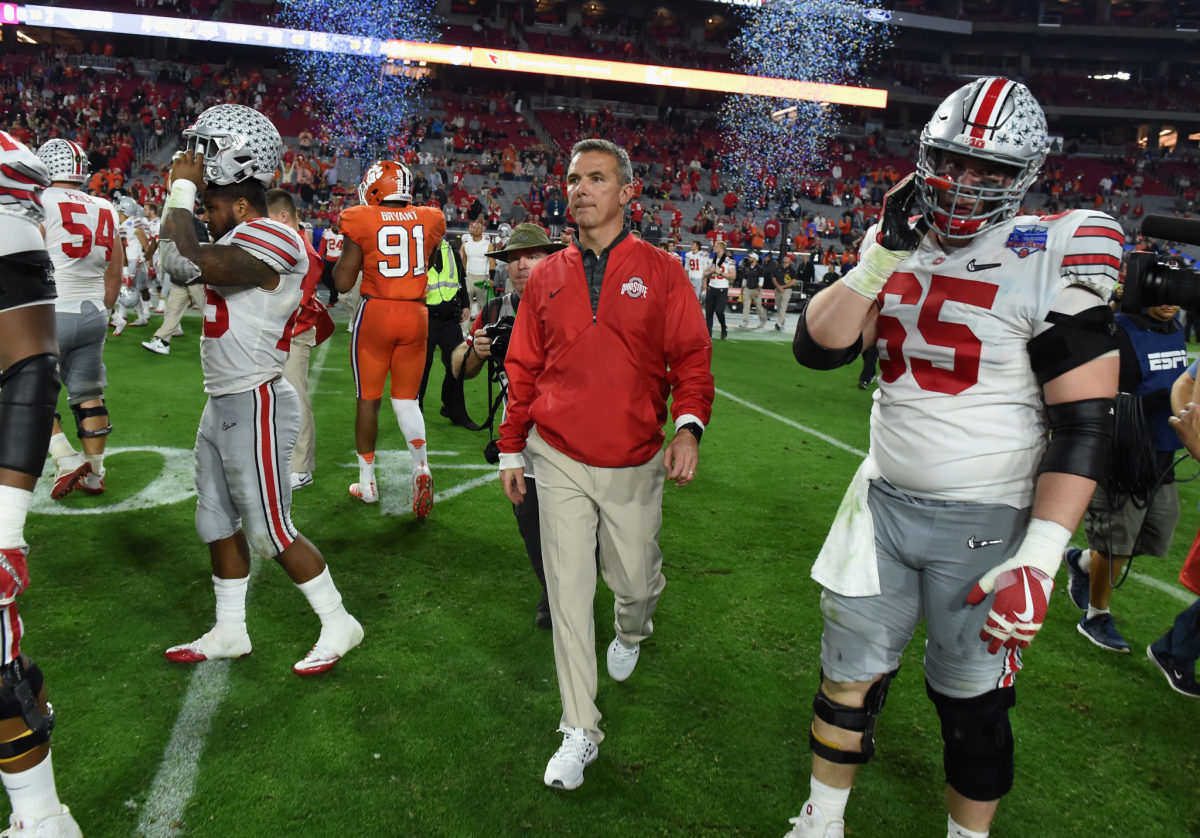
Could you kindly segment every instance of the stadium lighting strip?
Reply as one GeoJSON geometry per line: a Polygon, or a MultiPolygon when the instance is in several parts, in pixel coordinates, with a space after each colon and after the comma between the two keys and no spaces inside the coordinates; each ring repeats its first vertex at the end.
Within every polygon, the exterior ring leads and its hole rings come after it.
{"type": "MultiPolygon", "coordinates": [[[[715,72],[507,50],[382,39],[235,23],[190,20],[181,18],[33,5],[17,5],[16,22],[32,26],[258,46],[385,57],[389,60],[431,64],[442,64],[496,70],[752,95],[875,108],[887,107],[887,90],[715,72]]],[[[0,22],[9,23],[11,4],[0,4],[0,22]]]]}

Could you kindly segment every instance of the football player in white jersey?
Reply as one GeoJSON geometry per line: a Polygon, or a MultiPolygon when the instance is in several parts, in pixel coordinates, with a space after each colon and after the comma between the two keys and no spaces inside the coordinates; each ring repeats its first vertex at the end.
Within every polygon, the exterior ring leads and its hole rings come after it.
{"type": "Polygon", "coordinates": [[[49,452],[56,462],[56,476],[50,497],[60,500],[77,487],[92,495],[105,491],[104,449],[111,427],[103,395],[107,383],[102,354],[107,332],[107,312],[115,301],[121,281],[123,261],[123,241],[116,231],[117,214],[109,200],[80,191],[88,175],[86,154],[78,144],[64,139],[52,139],[38,148],[38,157],[47,167],[53,183],[41,196],[46,215],[41,227],[54,268],[57,291],[55,310],[61,372],[83,453],[76,452],[55,416],[49,452]]]}
{"type": "Polygon", "coordinates": [[[54,725],[54,712],[46,700],[45,681],[39,668],[20,649],[25,628],[18,614],[17,599],[30,584],[23,528],[32,500],[32,491],[45,462],[55,407],[61,387],[56,349],[53,269],[38,226],[45,219],[39,195],[51,180],[47,168],[27,147],[0,130],[0,741],[0,776],[12,806],[9,829],[2,834],[16,838],[44,837],[81,838],[82,833],[69,811],[58,799],[51,758],[50,735],[54,725]]]}
{"type": "Polygon", "coordinates": [[[702,250],[700,240],[693,240],[689,250],[683,257],[685,269],[696,293],[698,301],[703,301],[704,294],[703,290],[704,282],[711,260],[708,253],[702,250]]]}
{"type": "Polygon", "coordinates": [[[189,147],[175,157],[160,237],[161,264],[174,282],[204,283],[206,295],[201,354],[205,390],[209,397],[201,419],[196,441],[197,531],[209,547],[216,599],[216,626],[198,640],[166,650],[167,660],[184,663],[245,656],[252,650],[244,619],[252,549],[277,561],[309,601],[322,623],[320,637],[307,655],[292,667],[297,676],[325,673],[362,640],[362,627],[345,609],[320,551],[294,528],[290,518],[291,496],[290,461],[301,423],[301,403],[294,388],[282,377],[308,262],[305,244],[293,229],[268,217],[266,190],[278,167],[282,142],[273,124],[257,110],[229,103],[209,108],[183,133],[189,147]],[[192,211],[197,189],[202,188],[215,245],[200,246],[193,226],[192,211]]]}
{"type": "Polygon", "coordinates": [[[150,298],[148,282],[148,260],[153,257],[158,242],[151,243],[143,210],[131,196],[118,198],[115,205],[119,221],[118,229],[125,248],[125,263],[122,281],[122,286],[112,318],[113,332],[114,337],[121,335],[128,323],[128,313],[135,310],[137,315],[132,325],[143,326],[148,324],[150,313],[150,298]]]}
{"type": "Polygon", "coordinates": [[[1022,651],[1041,627],[1060,558],[1105,467],[1119,367],[1108,299],[1117,277],[1124,238],[1120,227],[1104,213],[1080,210],[1049,217],[1016,216],[1045,159],[1049,143],[1043,110],[1024,85],[995,77],[976,80],[953,93],[939,106],[921,136],[918,170],[887,194],[880,222],[867,232],[858,266],[815,297],[802,316],[792,347],[799,362],[826,370],[854,361],[864,346],[877,345],[882,370],[871,416],[871,451],[856,475],[811,574],[823,585],[822,677],[813,705],[811,790],[789,836],[842,836],[848,794],[857,770],[874,752],[874,727],[904,649],[923,615],[928,629],[924,666],[927,691],[941,720],[950,837],[986,836],[1000,798],[1012,787],[1014,760],[1009,716],[1022,651]]]}

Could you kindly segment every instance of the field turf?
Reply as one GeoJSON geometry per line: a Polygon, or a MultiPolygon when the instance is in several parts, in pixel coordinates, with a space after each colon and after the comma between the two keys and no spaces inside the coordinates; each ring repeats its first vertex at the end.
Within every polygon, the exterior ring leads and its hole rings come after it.
{"type": "MultiPolygon", "coordinates": [[[[34,585],[21,601],[26,650],[45,670],[59,718],[53,741],[59,791],[90,837],[143,835],[236,836],[782,836],[806,796],[810,757],[807,741],[820,644],[819,588],[807,574],[859,456],[809,432],[814,429],[853,449],[866,449],[870,393],[855,388],[857,366],[822,374],[801,369],[774,334],[718,342],[713,351],[718,397],[693,486],[665,489],[663,545],[668,584],[635,675],[619,685],[604,673],[603,650],[612,637],[612,596],[601,584],[596,603],[603,743],[581,789],[563,794],[543,787],[542,771],[558,744],[559,701],[550,634],[532,627],[537,588],[510,509],[482,456],[487,434],[462,431],[438,415],[439,363],[425,410],[438,501],[429,520],[418,524],[409,512],[407,452],[389,411],[381,412],[379,506],[354,501],[353,387],[344,328],[315,352],[312,369],[318,438],[315,484],[296,493],[292,520],[323,552],[349,609],[365,626],[366,641],[327,676],[301,681],[289,669],[317,639],[318,621],[283,572],[270,561],[257,562],[247,605],[253,655],[189,668],[164,661],[164,648],[199,637],[213,622],[213,597],[207,554],[193,528],[191,449],[203,401],[197,347],[199,321],[192,316],[166,358],[142,350],[148,330],[130,328],[106,348],[113,435],[105,496],[48,501],[49,465],[27,528],[34,585]]],[[[1134,649],[1130,656],[1101,652],[1078,635],[1062,569],[1045,628],[1026,655],[1016,706],[1017,781],[993,825],[993,836],[1200,836],[1200,704],[1173,693],[1143,652],[1189,601],[1175,576],[1198,523],[1196,483],[1181,485],[1184,512],[1170,560],[1141,559],[1113,601],[1119,625],[1134,649]]],[[[939,722],[924,692],[917,635],[879,722],[877,757],[862,773],[848,809],[848,836],[944,836],[939,722]]],[[[475,418],[483,414],[484,387],[476,381],[467,394],[475,418]]]]}

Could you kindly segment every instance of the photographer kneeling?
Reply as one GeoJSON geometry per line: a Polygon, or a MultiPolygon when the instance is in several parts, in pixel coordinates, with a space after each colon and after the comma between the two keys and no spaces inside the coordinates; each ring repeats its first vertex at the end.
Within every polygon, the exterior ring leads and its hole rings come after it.
{"type": "MultiPolygon", "coordinates": [[[[474,319],[469,337],[454,350],[451,365],[456,377],[466,379],[476,377],[488,359],[492,361],[501,387],[501,397],[505,397],[507,382],[503,368],[508,339],[522,293],[536,263],[546,256],[567,246],[562,243],[552,243],[538,224],[524,223],[515,227],[505,247],[485,254],[508,264],[508,293],[490,300],[474,319]]],[[[535,625],[540,628],[551,628],[551,620],[542,557],[537,495],[532,467],[527,460],[525,468],[526,493],[523,502],[514,505],[514,513],[533,569],[542,588],[542,595],[536,610],[535,625]]],[[[493,442],[488,451],[495,450],[493,442]]]]}

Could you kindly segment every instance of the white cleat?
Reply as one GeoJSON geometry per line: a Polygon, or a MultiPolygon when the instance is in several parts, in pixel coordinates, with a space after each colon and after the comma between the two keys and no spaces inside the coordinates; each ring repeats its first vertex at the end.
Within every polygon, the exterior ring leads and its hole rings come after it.
{"type": "Polygon", "coordinates": [[[807,801],[801,814],[788,820],[794,826],[783,838],[844,838],[844,821],[839,819],[829,820],[823,817],[816,805],[807,801]]]}
{"type": "Polygon", "coordinates": [[[362,642],[364,635],[361,625],[351,615],[347,624],[335,630],[323,629],[317,642],[305,657],[293,666],[293,672],[297,675],[303,677],[321,674],[332,670],[343,656],[362,642]]]}
{"type": "Polygon", "coordinates": [[[128,321],[122,318],[113,322],[113,336],[115,337],[120,336],[128,325],[128,321]]]}
{"type": "Polygon", "coordinates": [[[164,653],[167,660],[180,663],[197,663],[209,660],[244,657],[250,654],[252,649],[248,634],[243,631],[240,635],[229,637],[215,627],[202,637],[191,643],[171,647],[164,653]]]}
{"type": "Polygon", "coordinates": [[[620,682],[626,680],[632,673],[638,661],[640,653],[640,644],[635,644],[631,647],[627,646],[615,637],[607,651],[607,668],[610,675],[614,680],[620,682]]]}
{"type": "Polygon", "coordinates": [[[373,480],[365,484],[356,482],[351,484],[349,488],[349,493],[353,496],[361,500],[365,503],[374,503],[378,501],[378,494],[376,482],[373,480]]]}
{"type": "Polygon", "coordinates": [[[413,476],[413,511],[416,518],[421,521],[427,518],[433,508],[434,500],[432,476],[427,465],[414,469],[413,476]]]}
{"type": "Polygon", "coordinates": [[[544,774],[544,784],[550,788],[573,790],[582,784],[584,777],[584,769],[598,757],[598,746],[588,738],[582,728],[561,727],[557,730],[565,735],[562,744],[549,761],[544,774]]]}
{"type": "Polygon", "coordinates": [[[0,834],[3,838],[83,838],[83,833],[71,814],[67,806],[60,804],[60,811],[55,814],[36,819],[22,818],[15,815],[10,816],[10,827],[0,834]]]}
{"type": "Polygon", "coordinates": [[[172,332],[171,337],[181,337],[185,334],[181,326],[177,326],[172,332]]]}

